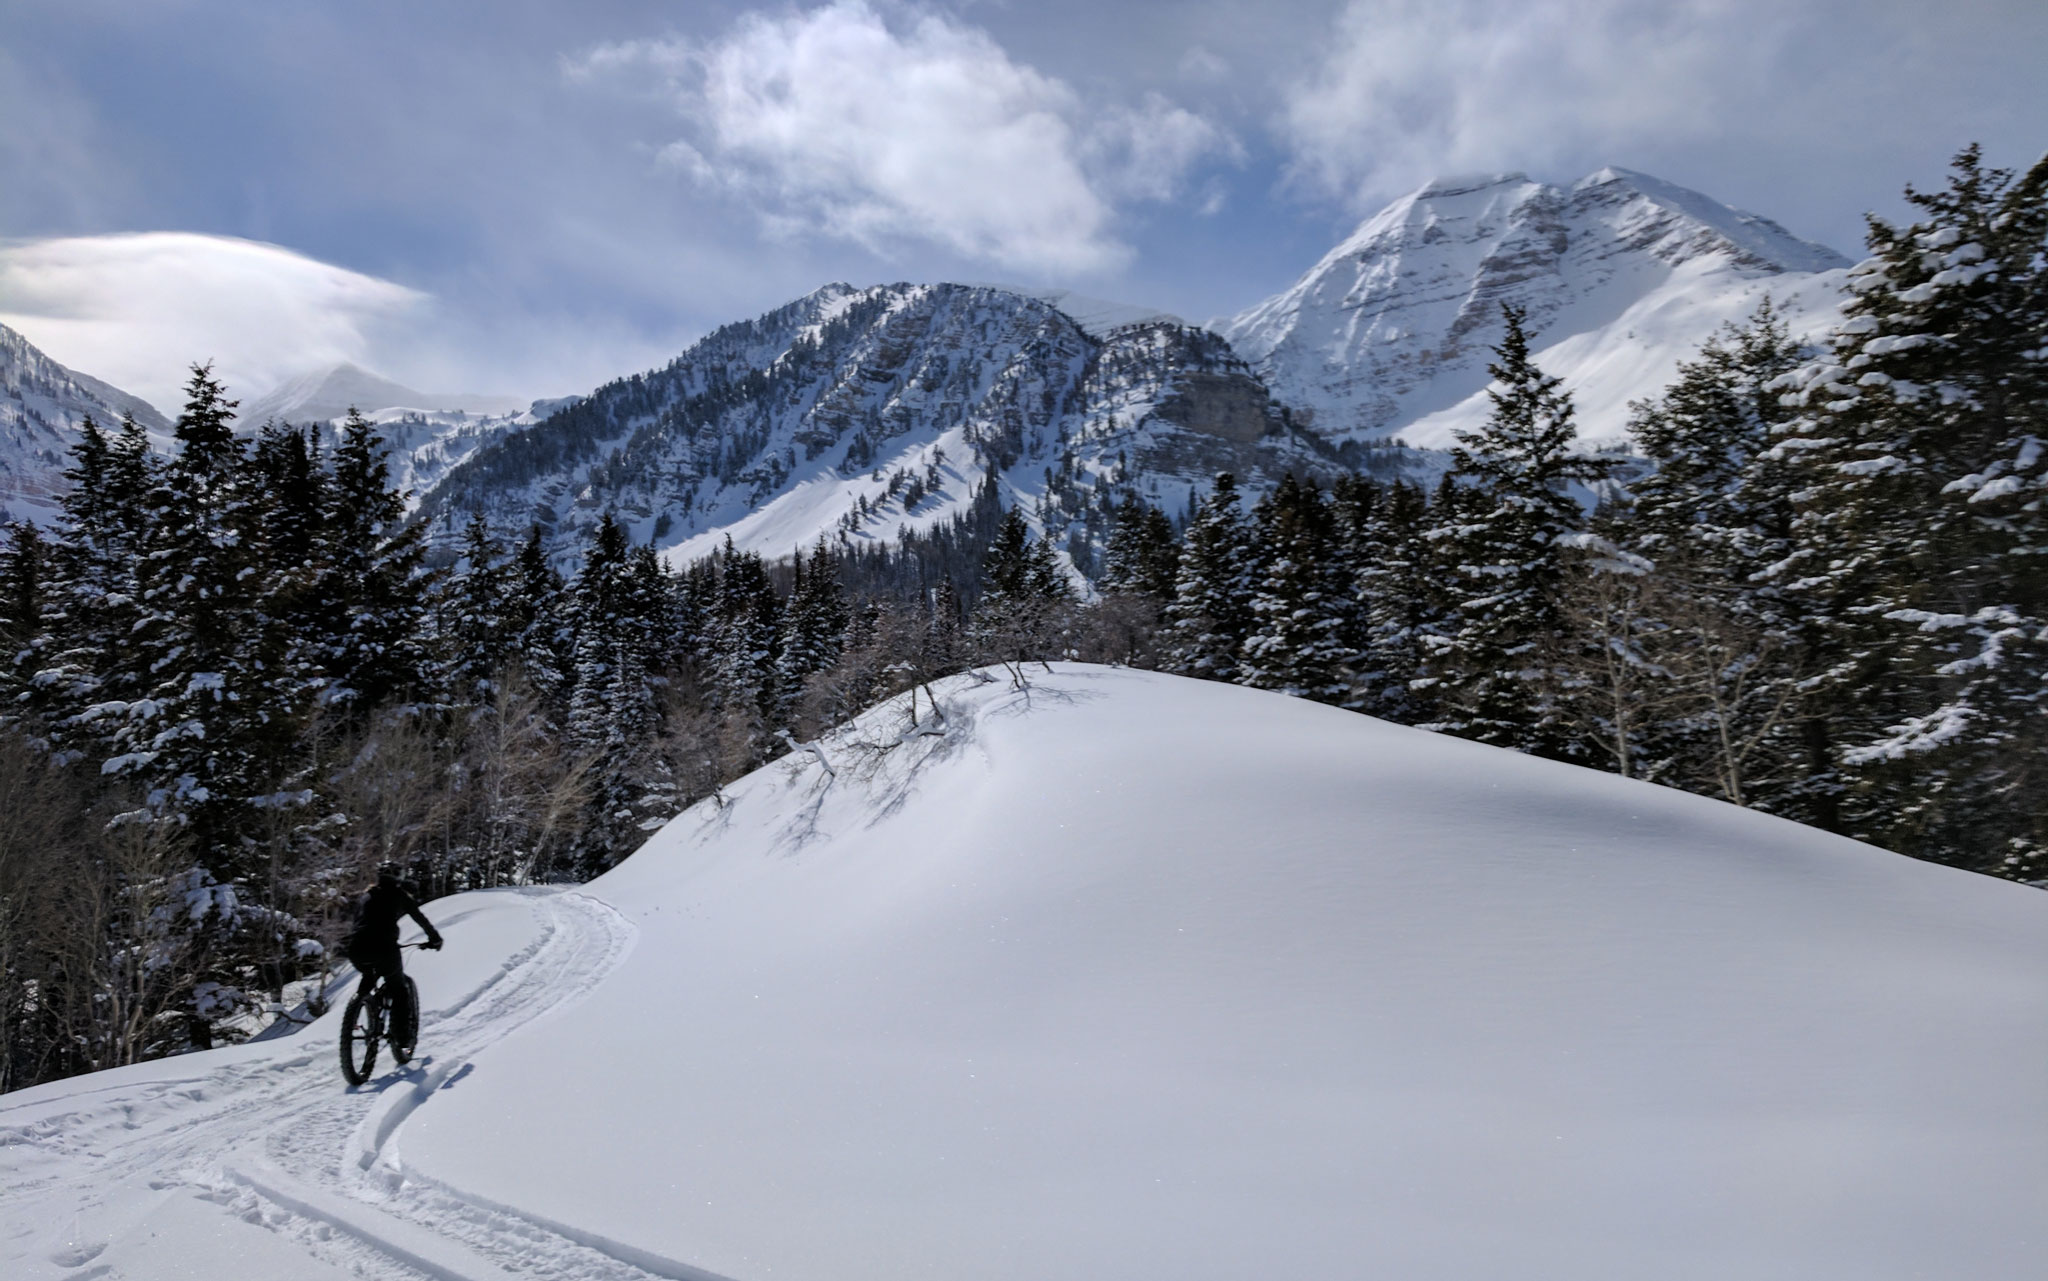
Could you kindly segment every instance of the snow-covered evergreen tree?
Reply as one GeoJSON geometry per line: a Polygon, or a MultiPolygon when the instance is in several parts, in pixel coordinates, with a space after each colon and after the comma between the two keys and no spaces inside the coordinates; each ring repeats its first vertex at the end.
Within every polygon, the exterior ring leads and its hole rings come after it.
{"type": "Polygon", "coordinates": [[[1166,609],[1171,639],[1170,668],[1183,674],[1228,681],[1238,678],[1241,646],[1253,627],[1252,602],[1258,586],[1258,569],[1252,532],[1241,507],[1234,475],[1220,472],[1209,495],[1199,504],[1186,530],[1177,569],[1174,600],[1166,609]]]}
{"type": "MultiPolygon", "coordinates": [[[[1766,574],[1792,551],[1793,491],[1804,482],[1774,449],[1776,429],[1792,417],[1775,385],[1807,357],[1766,300],[1743,326],[1729,326],[1680,367],[1677,380],[1659,397],[1635,404],[1630,433],[1658,470],[1632,486],[1634,511],[1611,531],[1615,539],[1655,564],[1652,574],[1627,573],[1625,582],[1589,579],[1577,594],[1605,602],[1601,619],[1627,619],[1628,639],[1603,626],[1592,659],[1605,668],[1627,653],[1646,682],[1642,728],[1643,771],[1648,778],[1825,824],[1830,817],[1834,785],[1830,766],[1812,773],[1804,746],[1808,716],[1824,712],[1806,694],[1812,652],[1799,604],[1766,574]]],[[[1584,562],[1596,577],[1603,562],[1597,555],[1584,562]]]]}
{"type": "Polygon", "coordinates": [[[375,706],[414,682],[425,666],[422,645],[429,579],[422,567],[425,550],[422,527],[404,522],[404,497],[391,487],[383,440],[368,421],[352,409],[332,454],[332,473],[323,536],[327,552],[317,591],[319,666],[327,673],[321,701],[344,709],[375,706]]]}
{"type": "Polygon", "coordinates": [[[1802,413],[1780,448],[1806,475],[1796,554],[1775,572],[1778,580],[1810,601],[1827,629],[1827,682],[1836,752],[1855,777],[1842,816],[1850,832],[1922,857],[2025,878],[2048,872],[2048,641],[2043,640],[2048,610],[2048,158],[2023,175],[1986,167],[1974,146],[1958,155],[1944,190],[1907,193],[1918,219],[1904,228],[1871,219],[1868,259],[1851,273],[1852,300],[1829,357],[1787,377],[1788,393],[1802,413]]]}
{"type": "Polygon", "coordinates": [[[978,649],[985,657],[1002,660],[1040,659],[1054,657],[1054,609],[1072,595],[1068,580],[1048,540],[1034,537],[1022,513],[1013,509],[1004,514],[983,558],[982,595],[972,613],[971,626],[978,649]]]}
{"type": "Polygon", "coordinates": [[[1096,585],[1103,595],[1141,596],[1163,601],[1173,597],[1177,570],[1178,550],[1171,520],[1161,511],[1133,495],[1119,507],[1104,555],[1103,572],[1096,585]]]}
{"type": "Polygon", "coordinates": [[[1368,713],[1408,723],[1426,719],[1428,703],[1413,684],[1421,678],[1429,641],[1436,633],[1433,605],[1436,594],[1429,544],[1425,538],[1428,516],[1427,498],[1419,487],[1399,481],[1382,489],[1360,479],[1348,483],[1355,496],[1342,506],[1350,515],[1341,527],[1340,555],[1347,565],[1355,599],[1353,624],[1361,635],[1350,705],[1368,713]]]}
{"type": "Polygon", "coordinates": [[[0,541],[0,693],[10,705],[18,702],[36,661],[34,646],[44,632],[50,572],[49,553],[39,527],[32,523],[12,522],[6,528],[4,541],[0,541]]]}
{"type": "Polygon", "coordinates": [[[465,527],[459,549],[461,569],[446,581],[443,611],[448,654],[446,683],[458,698],[484,702],[511,662],[513,649],[512,568],[504,559],[504,550],[480,512],[476,513],[465,527]]]}
{"type": "Polygon", "coordinates": [[[1253,625],[1242,646],[1238,682],[1324,702],[1342,702],[1347,689],[1346,671],[1357,651],[1347,640],[1355,610],[1343,559],[1339,556],[1335,518],[1319,489],[1288,474],[1256,511],[1255,524],[1263,562],[1261,578],[1250,605],[1253,625]]]}
{"type": "Polygon", "coordinates": [[[1575,432],[1571,399],[1557,378],[1544,374],[1531,357],[1521,310],[1503,305],[1506,332],[1490,364],[1492,413],[1479,431],[1461,433],[1452,453],[1456,480],[1471,493],[1458,496],[1457,509],[1430,531],[1449,557],[1448,618],[1434,662],[1440,706],[1437,727],[1476,740],[1549,755],[1570,756],[1570,737],[1554,724],[1554,642],[1563,630],[1567,542],[1585,526],[1585,514],[1568,486],[1600,480],[1613,469],[1607,462],[1572,451],[1575,432]]]}
{"type": "Polygon", "coordinates": [[[116,723],[107,773],[131,773],[143,780],[152,813],[183,826],[199,864],[226,880],[236,868],[238,839],[253,810],[292,761],[300,690],[291,677],[284,626],[268,606],[260,530],[262,509],[244,474],[245,448],[229,427],[236,407],[208,366],[195,366],[175,432],[180,446],[149,499],[151,539],[141,575],[142,599],[132,639],[145,676],[140,697],[96,709],[116,723]]]}
{"type": "Polygon", "coordinates": [[[566,604],[564,581],[549,559],[539,525],[531,526],[515,557],[509,578],[508,629],[518,664],[541,696],[560,705],[571,683],[574,635],[566,604]]]}
{"type": "Polygon", "coordinates": [[[807,563],[800,551],[792,557],[792,589],[784,615],[777,681],[786,703],[797,698],[807,677],[830,668],[843,653],[849,617],[836,558],[821,535],[807,563]]]}
{"type": "Polygon", "coordinates": [[[729,541],[720,558],[720,574],[712,643],[712,680],[715,702],[724,720],[728,749],[736,759],[756,764],[767,757],[783,708],[777,681],[782,608],[759,553],[735,551],[729,541]]]}

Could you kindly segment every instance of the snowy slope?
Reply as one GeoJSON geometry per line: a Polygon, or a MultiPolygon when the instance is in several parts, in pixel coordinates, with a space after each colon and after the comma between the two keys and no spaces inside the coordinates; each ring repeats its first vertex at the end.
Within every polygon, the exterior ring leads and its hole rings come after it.
{"type": "Polygon", "coordinates": [[[2048,1122],[2027,1091],[2048,1046],[2048,896],[1882,852],[1714,802],[1230,686],[1066,665],[1031,683],[945,681],[913,732],[901,701],[681,816],[612,874],[576,892],[472,895],[431,906],[451,946],[412,962],[427,996],[422,1065],[346,1093],[334,1068],[332,1019],[291,1040],[128,1069],[0,1098],[0,1262],[9,1277],[276,1276],[883,1278],[1606,1277],[2021,1280],[2039,1275],[2038,1195],[2048,1178],[2048,1122]]]}
{"type": "Polygon", "coordinates": [[[48,357],[14,330],[0,324],[0,522],[19,519],[47,522],[56,516],[66,483],[63,477],[83,419],[89,415],[107,431],[117,429],[124,413],[132,412],[159,449],[169,447],[171,425],[152,405],[104,382],[69,369],[48,357]]]}
{"type": "MultiPolygon", "coordinates": [[[[364,413],[384,442],[391,484],[406,495],[408,509],[414,508],[450,471],[484,447],[544,419],[558,401],[542,401],[523,411],[486,413],[461,410],[440,410],[394,407],[364,413]]],[[[330,447],[341,437],[340,417],[322,423],[321,439],[330,447]]]]}
{"type": "Polygon", "coordinates": [[[1327,473],[1333,462],[1314,442],[1292,431],[1255,377],[1215,334],[1158,318],[1093,332],[1047,301],[997,288],[942,284],[825,288],[754,320],[721,327],[666,367],[608,385],[534,427],[479,452],[425,499],[424,512],[456,521],[472,510],[515,528],[538,516],[564,552],[580,551],[586,530],[610,511],[628,523],[634,538],[683,559],[712,549],[729,533],[741,548],[781,557],[816,540],[884,540],[959,514],[993,462],[1008,504],[1027,506],[1045,526],[1066,518],[1038,507],[1058,487],[1071,503],[1096,505],[1109,490],[1139,492],[1176,511],[1220,469],[1240,473],[1255,491],[1287,472],[1327,473]]]}
{"type": "Polygon", "coordinates": [[[1609,167],[1565,189],[1510,175],[1438,180],[1371,217],[1290,288],[1233,319],[1223,333],[1300,419],[1331,440],[1400,438],[1412,445],[1441,449],[1454,442],[1453,430],[1483,421],[1490,346],[1501,337],[1500,303],[1524,306],[1537,359],[1575,394],[1581,436],[1595,444],[1615,443],[1625,433],[1628,401],[1654,395],[1723,323],[1746,317],[1768,292],[1797,333],[1819,336],[1838,318],[1844,257],[1792,236],[1777,224],[1649,176],[1609,167]]]}

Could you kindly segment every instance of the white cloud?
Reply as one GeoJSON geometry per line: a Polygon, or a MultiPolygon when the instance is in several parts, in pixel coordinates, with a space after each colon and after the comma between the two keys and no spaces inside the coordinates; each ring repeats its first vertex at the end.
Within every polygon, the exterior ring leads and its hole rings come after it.
{"type": "Polygon", "coordinates": [[[1093,130],[1084,142],[1083,152],[1094,171],[1103,175],[1100,185],[1104,192],[1126,199],[1171,200],[1181,192],[1184,177],[1197,161],[1212,153],[1242,160],[1242,150],[1234,139],[1207,120],[1153,93],[1147,94],[1138,108],[1113,107],[1099,114],[1093,130]]]}
{"type": "Polygon", "coordinates": [[[245,399],[293,375],[334,362],[368,360],[379,328],[418,310],[427,297],[411,288],[314,260],[277,246],[239,239],[179,232],[150,232],[0,243],[0,319],[60,362],[143,397],[168,413],[176,413],[191,363],[211,360],[234,394],[245,399]]]}
{"type": "Polygon", "coordinates": [[[762,212],[765,226],[785,234],[817,233],[850,240],[886,255],[904,241],[925,241],[967,258],[1027,271],[1088,273],[1116,269],[1131,256],[1113,230],[1118,203],[1174,197],[1190,167],[1209,154],[1236,155],[1235,143],[1208,121],[1152,95],[1137,107],[1094,108],[1064,82],[1014,61],[985,31],[915,10],[897,31],[865,0],[837,0],[823,7],[779,17],[748,14],[711,44],[644,40],[602,47],[567,66],[572,81],[614,82],[652,74],[682,109],[690,135],[661,151],[660,162],[745,198],[762,212]]]}
{"type": "MultiPolygon", "coordinates": [[[[1760,103],[1774,95],[1771,78],[1788,70],[1779,59],[1812,16],[1773,0],[1554,0],[1539,4],[1485,0],[1350,0],[1316,72],[1286,93],[1280,130],[1293,151],[1295,176],[1325,190],[1373,202],[1446,172],[1538,168],[1655,139],[1660,145],[1714,137],[1731,128],[1731,116],[1754,120],[1760,103]]],[[[1808,47],[1805,57],[1826,59],[1826,49],[1808,47]]]]}

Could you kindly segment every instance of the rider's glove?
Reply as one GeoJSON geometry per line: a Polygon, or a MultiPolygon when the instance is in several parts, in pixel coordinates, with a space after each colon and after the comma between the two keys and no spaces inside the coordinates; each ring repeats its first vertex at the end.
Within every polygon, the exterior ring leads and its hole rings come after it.
{"type": "Polygon", "coordinates": [[[437,937],[424,944],[426,950],[433,950],[437,951],[442,949],[443,941],[442,937],[437,937]]]}

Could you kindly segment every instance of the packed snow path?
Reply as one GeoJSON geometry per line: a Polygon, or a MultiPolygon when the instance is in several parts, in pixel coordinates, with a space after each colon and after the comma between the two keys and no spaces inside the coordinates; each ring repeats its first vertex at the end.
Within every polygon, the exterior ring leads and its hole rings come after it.
{"type": "Polygon", "coordinates": [[[109,1085],[43,1100],[39,1090],[0,1104],[0,1147],[7,1172],[0,1194],[11,1277],[162,1277],[196,1256],[209,1257],[223,1275],[344,1275],[479,1281],[484,1278],[707,1278],[711,1274],[527,1216],[408,1171],[400,1155],[406,1120],[473,1073],[477,1054],[514,1033],[545,1035],[547,1016],[579,998],[619,965],[635,933],[613,908],[582,893],[527,890],[465,895],[434,905],[450,939],[451,960],[486,963],[479,981],[426,987],[418,1057],[401,1069],[381,1051],[377,1074],[360,1089],[348,1089],[339,1074],[336,1047],[340,1006],[298,1036],[199,1059],[171,1060],[102,1076],[109,1085]],[[518,945],[492,969],[489,956],[462,958],[456,949],[508,940],[518,945]]]}

